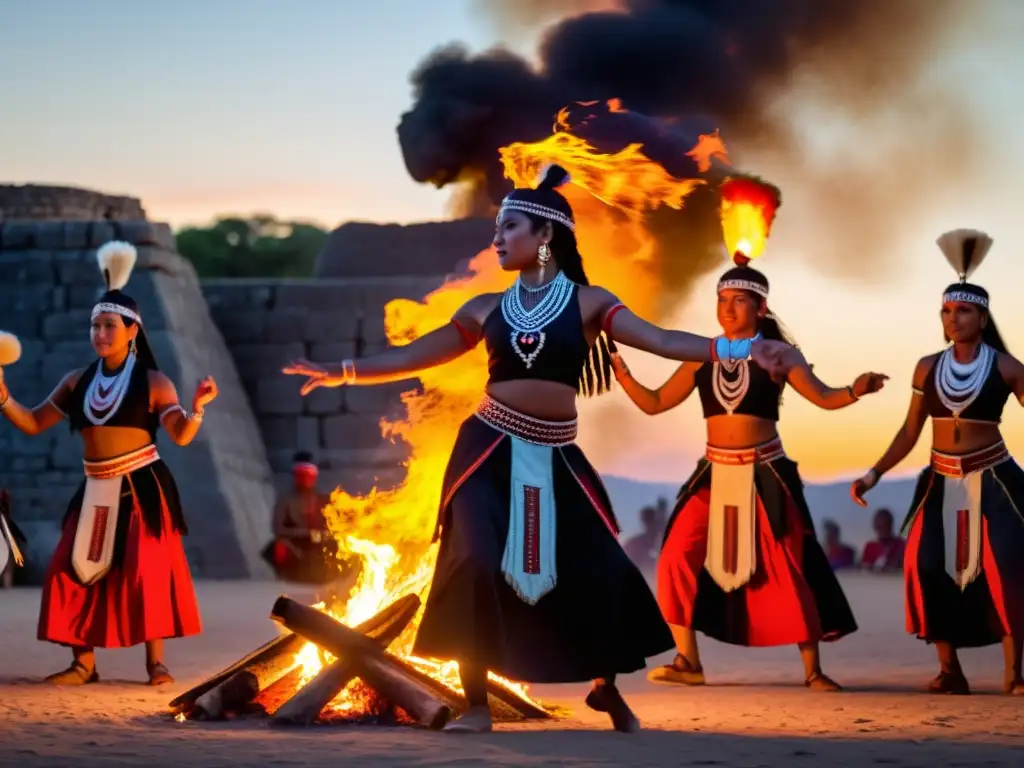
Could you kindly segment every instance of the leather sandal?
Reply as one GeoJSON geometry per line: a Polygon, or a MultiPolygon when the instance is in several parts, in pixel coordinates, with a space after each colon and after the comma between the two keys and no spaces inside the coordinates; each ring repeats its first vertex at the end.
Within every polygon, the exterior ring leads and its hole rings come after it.
{"type": "Polygon", "coordinates": [[[147,671],[149,675],[149,679],[148,684],[152,686],[157,686],[165,684],[174,683],[175,681],[164,664],[161,661],[151,665],[147,664],[147,671]]]}
{"type": "Polygon", "coordinates": [[[702,664],[694,665],[681,654],[677,654],[671,664],[662,666],[652,669],[648,675],[648,681],[698,686],[706,684],[702,664]]]}
{"type": "Polygon", "coordinates": [[[830,692],[841,692],[843,689],[839,684],[823,673],[819,671],[814,673],[810,677],[806,679],[804,685],[808,688],[819,691],[830,692]]]}
{"type": "Polygon", "coordinates": [[[54,685],[83,685],[99,682],[99,677],[95,667],[91,670],[76,659],[67,669],[50,675],[45,678],[45,681],[54,685]]]}

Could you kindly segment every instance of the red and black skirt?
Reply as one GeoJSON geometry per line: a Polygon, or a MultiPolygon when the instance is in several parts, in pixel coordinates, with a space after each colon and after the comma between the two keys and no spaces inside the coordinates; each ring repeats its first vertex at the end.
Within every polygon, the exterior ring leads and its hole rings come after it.
{"type": "Polygon", "coordinates": [[[477,413],[463,423],[445,474],[437,530],[441,542],[436,568],[415,645],[416,655],[473,664],[518,681],[555,683],[576,682],[644,669],[647,659],[671,649],[675,643],[644,578],[617,541],[618,528],[608,496],[596,471],[572,441],[576,423],[539,422],[488,399],[477,413]],[[551,446],[549,467],[553,494],[525,500],[525,510],[540,515],[537,499],[552,498],[556,524],[547,518],[527,516],[525,530],[515,523],[512,472],[516,440],[551,446]],[[508,552],[516,552],[516,567],[535,576],[552,567],[553,579],[531,595],[529,583],[519,588],[509,574],[508,552]],[[551,562],[542,567],[546,545],[551,562]]]}
{"type": "Polygon", "coordinates": [[[719,461],[729,458],[729,463],[753,463],[754,497],[749,579],[739,587],[724,589],[706,567],[711,516],[712,461],[704,457],[681,490],[666,530],[658,566],[657,600],[668,623],[695,629],[719,641],[742,646],[774,646],[821,641],[834,641],[857,630],[857,624],[844,593],[816,537],[796,463],[785,456],[778,441],[746,451],[721,451],[709,447],[719,461]]]}
{"type": "MultiPolygon", "coordinates": [[[[135,645],[150,640],[196,635],[202,631],[199,610],[182,541],[185,528],[177,486],[167,466],[156,454],[155,446],[149,446],[128,456],[142,466],[120,463],[124,468],[111,568],[98,582],[84,585],[73,567],[72,557],[85,489],[85,482],[72,499],[63,522],[61,537],[45,576],[38,627],[38,639],[68,646],[116,648],[135,645]]],[[[102,462],[86,462],[86,471],[99,473],[118,464],[125,456],[102,462]]]]}
{"type": "Polygon", "coordinates": [[[1007,635],[1024,636],[1024,472],[1001,443],[966,456],[951,456],[933,452],[931,465],[921,472],[903,529],[907,537],[904,565],[907,632],[929,643],[945,642],[959,648],[980,647],[998,643],[1007,635]]]}

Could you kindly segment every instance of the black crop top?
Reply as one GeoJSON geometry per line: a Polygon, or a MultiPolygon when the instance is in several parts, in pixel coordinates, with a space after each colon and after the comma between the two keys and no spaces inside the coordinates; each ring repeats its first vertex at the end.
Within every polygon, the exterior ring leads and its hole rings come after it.
{"type": "MultiPolygon", "coordinates": [[[[117,411],[103,426],[135,428],[146,430],[154,440],[159,424],[159,415],[150,410],[149,370],[145,366],[137,365],[132,372],[127,391],[117,411]]],[[[84,402],[87,390],[101,361],[97,361],[84,370],[66,402],[66,407],[59,403],[55,404],[63,408],[73,431],[96,426],[84,415],[84,402]]]]}
{"type": "MultiPolygon", "coordinates": [[[[763,368],[750,360],[746,364],[749,380],[747,391],[731,413],[735,415],[748,415],[772,421],[779,421],[779,402],[783,386],[776,383],[763,368]]],[[[727,410],[715,395],[714,380],[716,375],[722,376],[724,385],[722,389],[727,397],[734,384],[738,384],[740,371],[729,373],[723,369],[716,374],[716,363],[706,362],[700,366],[695,375],[695,381],[700,397],[704,418],[726,414],[727,410]]]]}
{"type": "MultiPolygon", "coordinates": [[[[996,423],[1000,423],[1003,410],[1008,398],[1012,391],[1001,375],[998,364],[998,353],[993,358],[989,372],[978,395],[970,405],[958,415],[963,420],[996,423]]],[[[931,418],[954,418],[952,413],[942,402],[937,391],[936,372],[941,354],[929,370],[922,391],[926,411],[931,418]]]]}
{"type": "Polygon", "coordinates": [[[500,304],[487,317],[483,326],[483,337],[488,354],[489,383],[523,379],[552,381],[576,388],[590,349],[585,336],[578,298],[578,285],[574,285],[568,303],[560,314],[546,326],[537,332],[513,335],[513,330],[504,317],[500,304]],[[523,357],[532,357],[532,364],[528,367],[523,357]]]}

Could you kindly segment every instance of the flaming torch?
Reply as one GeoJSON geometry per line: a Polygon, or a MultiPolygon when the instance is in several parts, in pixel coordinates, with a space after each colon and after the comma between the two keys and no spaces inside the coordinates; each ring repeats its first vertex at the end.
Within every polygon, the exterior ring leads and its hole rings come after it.
{"type": "Polygon", "coordinates": [[[725,244],[735,263],[741,266],[761,255],[766,245],[777,210],[781,203],[781,191],[775,186],[753,175],[735,175],[726,179],[720,186],[720,216],[725,244]]]}

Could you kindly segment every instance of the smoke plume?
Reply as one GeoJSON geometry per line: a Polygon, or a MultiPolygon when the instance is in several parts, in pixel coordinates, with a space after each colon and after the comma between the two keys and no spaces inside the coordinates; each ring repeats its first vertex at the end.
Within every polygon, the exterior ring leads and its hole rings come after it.
{"type": "MultiPolygon", "coordinates": [[[[496,150],[515,141],[534,142],[550,135],[554,114],[578,102],[620,99],[629,112],[603,114],[588,123],[586,138],[609,152],[635,141],[645,142],[646,153],[679,177],[696,173],[683,155],[703,132],[719,128],[737,167],[761,174],[783,187],[782,220],[791,206],[810,207],[818,227],[842,233],[814,256],[861,262],[872,255],[871,244],[913,205],[925,205],[929,190],[966,172],[972,162],[969,117],[943,92],[944,84],[927,82],[928,65],[938,59],[956,27],[957,4],[949,0],[646,0],[515,3],[493,0],[478,4],[493,11],[495,22],[517,30],[545,25],[554,9],[575,14],[552,22],[541,35],[538,66],[500,48],[475,56],[457,43],[433,52],[412,75],[415,105],[402,117],[397,133],[408,171],[415,180],[443,187],[462,182],[456,205],[464,215],[484,213],[508,191],[496,150]],[[817,146],[817,133],[833,136],[831,151],[817,146]],[[885,143],[871,137],[880,120],[887,128],[885,143]],[[787,181],[796,181],[799,195],[788,194],[787,181]],[[746,158],[756,158],[758,168],[744,168],[746,158]]],[[[688,199],[686,208],[654,222],[660,244],[674,253],[665,273],[666,290],[679,294],[696,274],[721,263],[708,252],[719,240],[714,189],[705,186],[688,199]]]]}

